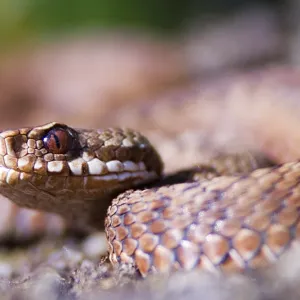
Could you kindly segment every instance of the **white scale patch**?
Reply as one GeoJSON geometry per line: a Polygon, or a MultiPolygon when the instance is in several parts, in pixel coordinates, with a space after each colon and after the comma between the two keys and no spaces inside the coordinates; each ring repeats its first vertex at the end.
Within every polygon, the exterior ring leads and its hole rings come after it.
{"type": "Polygon", "coordinates": [[[115,172],[122,172],[124,169],[123,165],[120,161],[116,160],[113,160],[106,163],[106,164],[108,171],[112,173],[115,172]]]}
{"type": "Polygon", "coordinates": [[[82,175],[82,168],[84,163],[86,163],[84,159],[80,157],[80,158],[75,159],[69,162],[68,163],[70,169],[73,174],[78,176],[82,175]]]}
{"type": "MultiPolygon", "coordinates": [[[[97,158],[94,158],[87,162],[82,158],[78,158],[68,163],[70,169],[73,174],[78,176],[83,175],[82,168],[83,170],[83,164],[87,164],[89,173],[89,175],[104,175],[108,173],[120,173],[126,171],[130,172],[145,171],[146,169],[144,162],[135,163],[131,161],[127,161],[123,162],[123,163],[117,160],[113,160],[106,163],[102,161],[97,158]]],[[[108,180],[113,179],[107,175],[108,180]]],[[[126,177],[130,175],[122,175],[126,177]]]]}
{"type": "Polygon", "coordinates": [[[126,161],[124,162],[123,163],[124,171],[138,171],[139,169],[139,168],[138,164],[135,163],[131,161],[126,161]]]}
{"type": "Polygon", "coordinates": [[[51,161],[50,163],[49,161],[47,167],[49,172],[54,173],[59,173],[63,171],[63,169],[64,165],[62,161],[51,161]]]}
{"type": "Polygon", "coordinates": [[[96,158],[95,158],[91,160],[86,164],[88,164],[89,174],[92,175],[98,175],[105,174],[107,170],[106,165],[105,163],[96,158]]]}

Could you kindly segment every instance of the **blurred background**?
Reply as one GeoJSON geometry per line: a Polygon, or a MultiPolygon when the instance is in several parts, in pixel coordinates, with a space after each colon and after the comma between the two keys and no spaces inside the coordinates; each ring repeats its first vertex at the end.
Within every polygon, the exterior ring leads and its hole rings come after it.
{"type": "Polygon", "coordinates": [[[208,0],[162,1],[158,0],[144,1],[132,0],[128,1],[116,0],[83,1],[23,0],[1,0],[0,7],[0,128],[27,126],[54,120],[67,122],[72,125],[88,127],[113,125],[111,114],[117,108],[151,101],[163,92],[175,87],[183,87],[193,81],[214,77],[231,70],[241,70],[281,63],[296,65],[300,62],[300,24],[298,20],[300,5],[298,0],[208,0]]]}
{"type": "MultiPolygon", "coordinates": [[[[164,162],[167,173],[208,162],[214,156],[228,152],[235,153],[252,150],[262,152],[275,161],[281,163],[300,158],[300,69],[300,0],[128,0],[84,0],[0,0],[0,129],[39,125],[51,121],[63,122],[73,127],[96,128],[111,126],[127,126],[142,131],[156,147],[164,162]]],[[[11,204],[0,197],[1,214],[0,239],[8,232],[15,230],[17,236],[36,234],[34,225],[38,224],[36,232],[41,233],[46,226],[38,215],[17,214],[11,204]]],[[[34,248],[31,256],[25,257],[25,267],[17,272],[25,273],[45,257],[34,248]]],[[[0,256],[0,277],[8,267],[8,274],[12,268],[0,256]]],[[[101,252],[107,244],[92,240],[91,245],[102,245],[101,252]]],[[[60,260],[54,255],[55,265],[62,269],[60,260]]],[[[63,246],[64,255],[73,256],[63,246]]],[[[55,240],[51,245],[61,247],[55,240]]],[[[79,285],[88,281],[78,279],[79,285]]],[[[97,251],[94,258],[100,259],[97,251]]],[[[18,260],[12,255],[13,263],[18,260]]]]}

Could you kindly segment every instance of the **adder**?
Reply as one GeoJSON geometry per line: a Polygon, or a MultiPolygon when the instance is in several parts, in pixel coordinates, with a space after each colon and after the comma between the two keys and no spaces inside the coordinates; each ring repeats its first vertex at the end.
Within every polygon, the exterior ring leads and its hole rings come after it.
{"type": "Polygon", "coordinates": [[[251,155],[236,156],[232,164],[232,158],[220,159],[223,163],[196,168],[189,179],[181,183],[168,182],[163,174],[163,163],[161,157],[146,137],[134,130],[114,128],[91,130],[73,128],[61,123],[52,122],[41,126],[2,131],[0,135],[0,193],[20,206],[61,214],[69,222],[100,229],[105,228],[108,244],[110,261],[114,266],[122,263],[135,265],[142,277],[154,272],[162,273],[199,268],[211,271],[237,272],[264,267],[274,262],[295,243],[300,233],[299,213],[300,201],[300,165],[297,161],[269,167],[251,155]]]}

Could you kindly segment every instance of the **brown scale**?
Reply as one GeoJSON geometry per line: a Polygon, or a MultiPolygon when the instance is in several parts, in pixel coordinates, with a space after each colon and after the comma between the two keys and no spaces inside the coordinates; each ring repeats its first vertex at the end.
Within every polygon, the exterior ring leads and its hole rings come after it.
{"type": "Polygon", "coordinates": [[[143,277],[152,272],[170,272],[175,269],[190,270],[194,268],[202,268],[208,270],[239,271],[247,269],[253,269],[269,265],[278,259],[292,244],[299,235],[300,231],[299,215],[298,208],[300,204],[300,185],[291,174],[299,176],[300,163],[290,163],[282,166],[254,171],[246,176],[217,177],[212,180],[203,180],[198,183],[185,183],[144,191],[138,190],[131,193],[125,193],[118,196],[113,205],[118,207],[120,202],[129,206],[121,217],[117,214],[119,209],[109,210],[106,222],[107,237],[109,242],[110,258],[113,264],[131,262],[135,263],[143,277]],[[132,199],[140,198],[143,203],[143,211],[155,211],[155,218],[144,217],[140,218],[134,208],[136,204],[132,204],[132,199]],[[127,228],[126,239],[131,241],[132,247],[124,246],[124,240],[118,240],[118,236],[112,232],[118,228],[127,228]],[[127,213],[134,222],[125,224],[127,213]],[[116,228],[112,223],[112,219],[117,217],[119,221],[116,228]],[[153,224],[159,220],[159,231],[153,224]],[[143,231],[136,234],[135,230],[144,227],[143,231]],[[156,208],[152,204],[158,201],[160,205],[156,208]],[[118,244],[118,254],[113,248],[118,244]]]}

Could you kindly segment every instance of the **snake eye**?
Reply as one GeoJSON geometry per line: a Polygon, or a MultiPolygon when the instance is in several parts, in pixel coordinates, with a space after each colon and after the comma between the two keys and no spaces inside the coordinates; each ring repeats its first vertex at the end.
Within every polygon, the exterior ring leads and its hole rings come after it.
{"type": "Polygon", "coordinates": [[[55,128],[51,130],[50,130],[47,134],[43,139],[43,141],[45,148],[49,151],[54,154],[64,154],[73,149],[74,142],[74,138],[75,138],[71,132],[68,129],[64,128],[55,128]]]}

